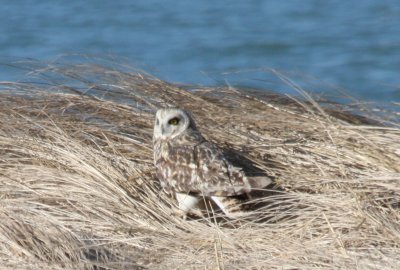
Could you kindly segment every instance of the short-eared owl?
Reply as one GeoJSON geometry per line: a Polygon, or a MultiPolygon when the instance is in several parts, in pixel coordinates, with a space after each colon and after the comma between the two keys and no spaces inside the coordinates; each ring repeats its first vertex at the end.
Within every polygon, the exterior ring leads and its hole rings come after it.
{"type": "Polygon", "coordinates": [[[262,188],[268,185],[271,181],[267,178],[261,178],[257,177],[253,179],[246,176],[241,168],[233,166],[225,157],[222,151],[214,144],[206,140],[197,129],[192,118],[188,113],[181,109],[175,108],[159,109],[156,114],[153,137],[154,151],[154,162],[157,169],[157,174],[162,186],[166,191],[175,195],[179,205],[180,210],[185,214],[189,212],[195,208],[202,197],[212,200],[228,217],[233,218],[238,216],[234,209],[232,202],[235,196],[246,195],[250,192],[252,188],[262,188]]]}

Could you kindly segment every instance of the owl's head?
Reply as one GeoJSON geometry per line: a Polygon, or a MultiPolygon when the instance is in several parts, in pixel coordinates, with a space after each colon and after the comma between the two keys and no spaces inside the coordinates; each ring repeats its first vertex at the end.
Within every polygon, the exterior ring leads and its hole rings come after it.
{"type": "Polygon", "coordinates": [[[172,139],[180,135],[190,128],[195,129],[195,125],[194,122],[188,113],[181,109],[177,108],[166,108],[164,109],[159,109],[156,114],[153,136],[155,140],[162,139],[172,139]]]}

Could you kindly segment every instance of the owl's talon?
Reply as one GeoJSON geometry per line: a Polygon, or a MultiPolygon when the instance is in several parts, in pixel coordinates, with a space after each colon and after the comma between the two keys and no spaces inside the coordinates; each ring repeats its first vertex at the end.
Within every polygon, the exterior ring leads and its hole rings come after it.
{"type": "Polygon", "coordinates": [[[200,209],[192,209],[188,212],[185,212],[179,209],[175,209],[172,214],[172,215],[176,217],[181,218],[184,220],[188,220],[189,217],[202,217],[203,215],[203,214],[200,209]]]}
{"type": "Polygon", "coordinates": [[[184,220],[188,219],[187,218],[187,213],[179,209],[175,209],[175,211],[174,209],[172,215],[176,217],[181,218],[184,220]]]}

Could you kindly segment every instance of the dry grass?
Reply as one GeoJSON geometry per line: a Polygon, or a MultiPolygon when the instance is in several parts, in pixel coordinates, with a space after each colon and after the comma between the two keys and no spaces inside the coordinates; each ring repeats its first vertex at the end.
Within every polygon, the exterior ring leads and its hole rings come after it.
{"type": "Polygon", "coordinates": [[[193,88],[168,84],[157,79],[113,64],[104,66],[78,63],[44,64],[27,61],[18,65],[37,71],[32,74],[37,80],[29,82],[0,82],[0,109],[0,255],[2,267],[24,269],[326,269],[400,269],[400,123],[392,118],[373,121],[347,113],[325,109],[314,102],[299,102],[281,95],[221,88],[193,88]],[[228,148],[237,150],[274,178],[276,191],[263,198],[265,205],[249,220],[227,221],[210,219],[184,220],[172,215],[175,202],[161,191],[154,173],[151,144],[153,117],[156,108],[173,104],[191,111],[206,137],[228,148]]]}

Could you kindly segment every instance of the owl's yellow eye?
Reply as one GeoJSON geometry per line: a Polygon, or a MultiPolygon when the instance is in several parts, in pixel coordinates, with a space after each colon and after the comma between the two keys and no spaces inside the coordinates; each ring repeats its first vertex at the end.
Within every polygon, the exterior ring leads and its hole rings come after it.
{"type": "Polygon", "coordinates": [[[180,119],[175,117],[175,118],[170,119],[168,122],[168,124],[173,125],[178,125],[178,124],[180,120],[180,119]]]}

